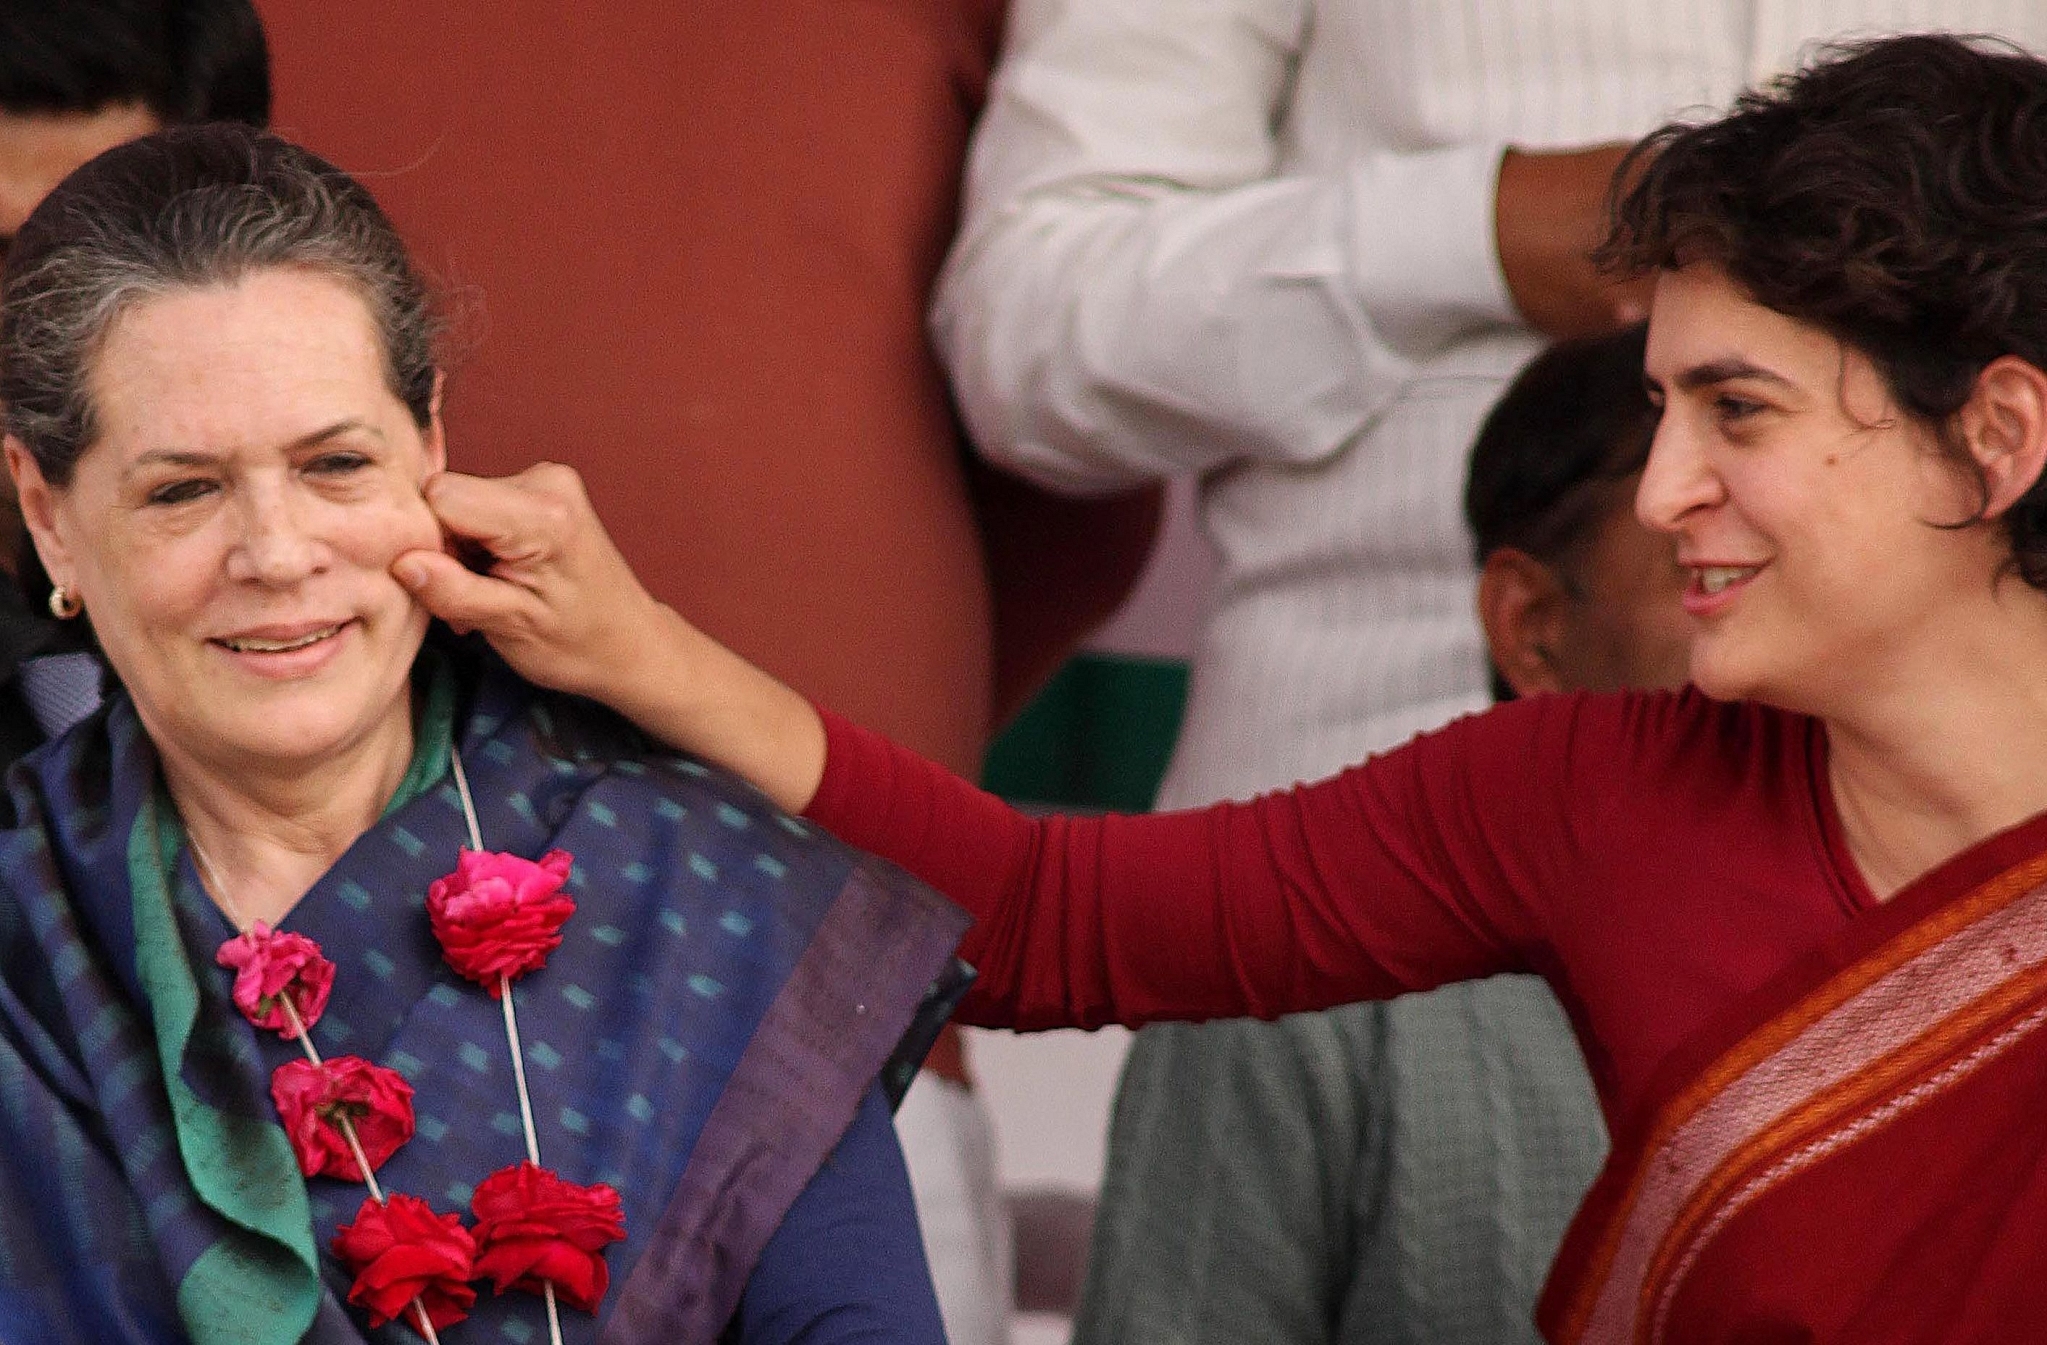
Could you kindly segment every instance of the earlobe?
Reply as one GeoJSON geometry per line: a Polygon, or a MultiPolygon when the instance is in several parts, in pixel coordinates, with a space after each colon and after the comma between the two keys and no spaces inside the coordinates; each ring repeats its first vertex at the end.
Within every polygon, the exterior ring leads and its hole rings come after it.
{"type": "Polygon", "coordinates": [[[4,440],[7,469],[12,480],[22,516],[45,571],[58,583],[68,583],[71,569],[68,554],[57,527],[55,492],[46,480],[34,458],[16,436],[8,435],[4,440]]]}
{"type": "Polygon", "coordinates": [[[2002,356],[1984,368],[1958,421],[1967,448],[1977,465],[1984,486],[1980,517],[1986,519],[2000,517],[2031,490],[2047,467],[2047,372],[2016,356],[2002,356]]]}
{"type": "Polygon", "coordinates": [[[1564,689],[1553,654],[1562,631],[1568,597],[1557,571],[1526,553],[1512,548],[1500,548],[1487,556],[1481,571],[1477,596],[1478,613],[1493,664],[1517,695],[1525,696],[1564,689]]]}

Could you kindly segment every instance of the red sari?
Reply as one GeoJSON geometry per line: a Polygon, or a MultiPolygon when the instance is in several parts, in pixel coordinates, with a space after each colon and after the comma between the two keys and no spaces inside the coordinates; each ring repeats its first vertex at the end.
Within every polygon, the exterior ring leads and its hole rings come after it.
{"type": "Polygon", "coordinates": [[[1890,1341],[2047,1340],[2047,854],[2039,821],[1989,840],[1921,879],[1753,996],[1675,1056],[1616,1147],[1566,1240],[1538,1315],[1546,1337],[1559,1342],[1890,1341]]]}
{"type": "Polygon", "coordinates": [[[2047,814],[1981,842],[1881,903],[1859,877],[1831,801],[1823,728],[1793,713],[1682,694],[1536,698],[1458,722],[1326,780],[1246,803],[1136,818],[1027,818],[834,717],[813,819],[916,872],[978,917],[961,950],[982,975],[961,1013],[974,1024],[1028,1028],[1298,1012],[1516,969],[1544,972],[1575,1024],[1617,1144],[1564,1246],[1539,1320],[1556,1341],[2047,1341],[2047,814]]]}

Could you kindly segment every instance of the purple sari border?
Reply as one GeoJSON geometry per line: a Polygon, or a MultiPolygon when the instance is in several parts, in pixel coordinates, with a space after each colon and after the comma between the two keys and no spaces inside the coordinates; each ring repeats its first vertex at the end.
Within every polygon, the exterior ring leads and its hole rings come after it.
{"type": "Polygon", "coordinates": [[[926,989],[946,966],[970,918],[934,892],[865,863],[855,867],[746,1049],[707,1121],[653,1239],[624,1285],[600,1339],[606,1345],[710,1345],[724,1329],[763,1250],[789,1208],[843,1136],[862,1097],[912,1022],[926,989]]]}

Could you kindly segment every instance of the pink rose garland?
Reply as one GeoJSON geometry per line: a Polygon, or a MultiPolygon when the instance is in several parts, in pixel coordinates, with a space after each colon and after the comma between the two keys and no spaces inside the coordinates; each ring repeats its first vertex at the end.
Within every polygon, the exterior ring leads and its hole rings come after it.
{"type": "Polygon", "coordinates": [[[233,1000],[250,1023],[300,1043],[307,1059],[286,1062],[272,1073],[271,1093],[302,1172],[364,1182],[371,1188],[353,1222],[339,1229],[332,1250],[355,1277],[347,1299],[367,1312],[372,1329],[401,1318],[433,1332],[466,1319],[476,1296],[470,1281],[489,1277],[497,1292],[522,1289],[545,1296],[552,1338],[560,1340],[554,1300],[594,1313],[609,1285],[603,1249],[625,1236],[622,1201],[609,1185],[580,1186],[539,1165],[510,982],[543,967],[576,903],[562,891],[573,865],[568,851],[551,850],[538,861],[464,847],[455,872],[429,885],[429,922],[451,968],[502,1002],[527,1131],[528,1159],[493,1173],[474,1191],[474,1233],[454,1214],[439,1214],[417,1197],[381,1191],[374,1174],[414,1133],[413,1089],[397,1072],[352,1055],[323,1060],[306,1033],[326,1009],[335,969],[312,939],[257,923],[218,949],[217,962],[236,971],[233,1000]]]}
{"type": "Polygon", "coordinates": [[[441,944],[447,961],[458,973],[484,987],[494,999],[502,995],[504,983],[538,969],[561,941],[559,930],[576,908],[573,899],[560,892],[569,875],[573,859],[565,850],[551,850],[536,863],[511,854],[461,849],[456,871],[430,885],[426,905],[434,935],[441,944]]]}
{"type": "Polygon", "coordinates": [[[290,1021],[294,1009],[302,1027],[309,1028],[320,1018],[328,1001],[335,969],[314,940],[296,933],[278,933],[259,920],[246,932],[224,943],[215,955],[219,965],[237,970],[232,995],[237,1007],[257,1027],[276,1031],[286,1040],[296,1040],[299,1030],[290,1021]]]}

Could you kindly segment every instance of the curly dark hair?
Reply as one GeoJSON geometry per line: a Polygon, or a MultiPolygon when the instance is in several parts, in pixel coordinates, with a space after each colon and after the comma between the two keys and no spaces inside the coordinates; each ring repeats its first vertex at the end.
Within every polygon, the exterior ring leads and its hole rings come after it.
{"type": "MultiPolygon", "coordinates": [[[[1730,115],[1705,125],[1666,125],[1638,145],[1619,175],[1612,229],[1597,259],[1624,275],[1703,264],[1718,268],[1759,304],[1825,331],[1871,360],[1902,411],[1934,429],[1951,457],[1973,472],[1976,465],[1950,433],[1983,368],[2009,354],[2047,370],[2047,64],[1995,38],[1926,34],[1832,46],[1817,64],[1741,96],[1730,115]]],[[[2016,570],[2029,585],[2047,590],[2047,482],[2035,485],[2004,517],[2016,570]]]]}

